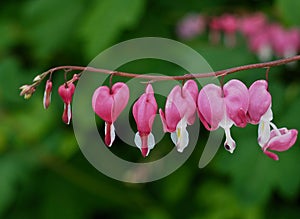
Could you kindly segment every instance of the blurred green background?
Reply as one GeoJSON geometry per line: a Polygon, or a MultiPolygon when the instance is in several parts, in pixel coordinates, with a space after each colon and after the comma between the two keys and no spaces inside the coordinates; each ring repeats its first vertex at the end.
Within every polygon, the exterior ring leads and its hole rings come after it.
{"type": "MultiPolygon", "coordinates": [[[[18,87],[31,81],[34,76],[52,67],[60,65],[87,65],[96,54],[118,42],[133,38],[148,36],[166,37],[177,40],[176,33],[176,23],[189,12],[198,12],[210,15],[218,15],[225,12],[248,11],[262,11],[271,19],[287,27],[300,24],[298,0],[189,0],[185,1],[163,0],[158,1],[152,0],[23,0],[0,1],[0,163],[0,218],[31,218],[59,219],[133,218],[163,219],[176,218],[234,219],[243,218],[300,218],[300,171],[299,167],[300,155],[299,142],[288,151],[279,154],[280,162],[273,161],[263,154],[256,141],[257,127],[249,125],[245,129],[232,128],[232,134],[237,143],[237,151],[232,155],[221,148],[210,164],[203,169],[199,169],[198,165],[207,133],[202,130],[199,143],[189,160],[173,174],[161,180],[146,184],[128,184],[111,179],[94,169],[79,150],[71,127],[62,123],[61,118],[63,104],[55,91],[63,80],[60,74],[55,75],[52,104],[46,112],[42,106],[43,87],[41,86],[29,101],[25,101],[19,94],[18,87]]],[[[299,64],[292,68],[285,66],[272,68],[270,75],[270,91],[273,97],[274,122],[280,127],[296,128],[300,130],[299,112],[300,108],[299,64]]],[[[207,37],[201,37],[185,43],[201,53],[215,70],[257,62],[256,56],[249,52],[245,43],[240,38],[237,46],[229,49],[221,45],[213,46],[208,43],[207,37]]],[[[181,71],[168,63],[152,61],[141,61],[126,68],[133,72],[156,72],[181,71]]],[[[264,77],[264,70],[254,70],[235,74],[224,79],[237,78],[249,86],[253,81],[264,77]]],[[[152,151],[157,154],[162,148],[158,147],[152,151]]],[[[121,152],[127,153],[126,147],[122,147],[121,152]]],[[[136,154],[141,157],[137,150],[136,154]]]]}

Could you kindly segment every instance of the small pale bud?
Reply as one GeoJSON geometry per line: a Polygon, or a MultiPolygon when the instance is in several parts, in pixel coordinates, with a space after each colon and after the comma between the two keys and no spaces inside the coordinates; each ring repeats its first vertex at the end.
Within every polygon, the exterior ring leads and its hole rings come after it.
{"type": "Polygon", "coordinates": [[[33,82],[37,82],[43,79],[41,77],[40,75],[37,75],[33,80],[33,82]]]}
{"type": "Polygon", "coordinates": [[[29,99],[32,95],[32,93],[26,93],[24,96],[25,99],[29,99]]]}

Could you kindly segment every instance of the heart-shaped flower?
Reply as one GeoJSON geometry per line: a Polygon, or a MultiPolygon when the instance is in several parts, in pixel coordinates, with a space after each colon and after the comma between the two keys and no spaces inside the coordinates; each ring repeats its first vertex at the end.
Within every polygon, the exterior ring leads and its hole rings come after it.
{"type": "Polygon", "coordinates": [[[293,129],[289,130],[286,128],[282,128],[280,129],[273,129],[270,134],[270,138],[269,140],[262,148],[263,151],[266,155],[275,160],[279,160],[279,156],[274,153],[268,150],[270,150],[281,152],[287,150],[295,144],[297,138],[298,132],[297,130],[293,129]]]}
{"type": "Polygon", "coordinates": [[[64,111],[62,117],[63,122],[67,124],[69,124],[71,120],[72,115],[71,110],[71,105],[72,99],[75,89],[75,85],[72,83],[65,83],[59,87],[58,92],[62,99],[64,103],[64,111]]]}
{"type": "Polygon", "coordinates": [[[156,114],[158,106],[154,96],[154,92],[151,84],[148,84],[145,93],[137,100],[133,106],[133,115],[137,125],[138,132],[136,133],[134,141],[138,148],[140,149],[143,156],[146,157],[153,148],[155,144],[155,140],[153,134],[151,133],[152,127],[156,114]]]}
{"type": "Polygon", "coordinates": [[[192,80],[188,80],[182,88],[178,85],[174,87],[168,96],[165,107],[165,114],[162,109],[159,110],[160,116],[163,124],[164,132],[171,132],[171,138],[176,147],[179,152],[182,152],[187,145],[189,141],[189,137],[188,133],[186,129],[187,125],[193,125],[195,118],[196,106],[196,102],[198,94],[198,88],[196,82],[192,80]]]}
{"type": "Polygon", "coordinates": [[[114,123],[117,118],[127,105],[129,97],[129,90],[128,86],[124,83],[118,82],[110,88],[106,86],[101,86],[95,90],[92,99],[92,106],[94,111],[99,117],[105,121],[105,144],[110,147],[115,139],[115,132],[114,123]]]}
{"type": "Polygon", "coordinates": [[[247,113],[249,102],[249,96],[247,87],[239,80],[231,80],[224,85],[223,89],[219,86],[213,84],[209,84],[203,87],[200,91],[198,98],[198,114],[201,121],[207,129],[211,131],[221,127],[225,130],[226,140],[224,144],[225,149],[233,153],[236,145],[230,134],[230,129],[234,123],[234,125],[240,127],[245,127],[247,123],[247,113]]]}

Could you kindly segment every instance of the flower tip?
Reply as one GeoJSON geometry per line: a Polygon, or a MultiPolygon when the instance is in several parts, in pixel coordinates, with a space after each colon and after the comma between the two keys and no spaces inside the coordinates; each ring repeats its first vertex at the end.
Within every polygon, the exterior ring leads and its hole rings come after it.
{"type": "Polygon", "coordinates": [[[268,156],[270,158],[276,161],[280,160],[279,159],[278,155],[276,155],[276,154],[269,151],[264,150],[264,154],[268,156]]]}

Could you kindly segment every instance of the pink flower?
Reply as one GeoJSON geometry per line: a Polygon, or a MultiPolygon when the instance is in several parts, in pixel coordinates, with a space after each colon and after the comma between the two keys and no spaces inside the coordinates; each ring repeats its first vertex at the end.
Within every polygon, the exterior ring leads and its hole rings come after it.
{"type": "Polygon", "coordinates": [[[75,85],[72,83],[68,83],[70,84],[65,83],[59,87],[58,92],[62,99],[64,103],[64,111],[62,117],[63,122],[64,122],[67,124],[69,124],[71,119],[72,114],[71,113],[71,104],[73,95],[75,90],[75,85]]]}
{"type": "Polygon", "coordinates": [[[105,121],[105,144],[109,147],[111,146],[115,138],[115,132],[114,123],[126,106],[128,102],[129,96],[129,91],[128,87],[125,83],[119,82],[110,87],[105,86],[101,86],[95,90],[92,99],[92,106],[95,113],[101,118],[105,121]]]}
{"type": "Polygon", "coordinates": [[[240,127],[245,127],[247,123],[247,119],[246,114],[248,109],[249,101],[249,96],[247,87],[239,80],[231,80],[225,84],[223,88],[213,84],[209,84],[203,87],[200,91],[198,98],[198,113],[201,121],[207,129],[211,131],[217,129],[221,127],[225,130],[226,140],[224,144],[225,149],[232,153],[234,150],[236,145],[230,134],[230,129],[234,123],[234,125],[240,127]]]}
{"type": "Polygon", "coordinates": [[[272,44],[272,46],[275,52],[276,56],[281,57],[285,57],[285,58],[293,56],[297,54],[299,49],[300,43],[300,34],[298,29],[285,30],[280,26],[275,24],[270,26],[270,40],[272,44]]]}
{"type": "Polygon", "coordinates": [[[263,80],[258,80],[251,85],[249,89],[249,105],[248,114],[247,114],[249,122],[253,124],[259,124],[258,131],[258,141],[260,146],[262,146],[266,144],[270,137],[271,127],[271,122],[273,118],[273,114],[271,108],[271,96],[269,92],[268,91],[268,85],[267,81],[263,80]]]}
{"type": "Polygon", "coordinates": [[[256,13],[250,16],[247,16],[242,19],[240,23],[240,29],[243,34],[247,37],[249,37],[256,34],[264,29],[267,23],[267,20],[264,14],[262,13],[256,13]]]}
{"type": "Polygon", "coordinates": [[[43,103],[44,108],[47,109],[49,106],[51,102],[52,85],[52,84],[51,80],[47,80],[45,90],[44,92],[43,103]]]}
{"type": "Polygon", "coordinates": [[[145,92],[135,103],[133,107],[133,115],[137,125],[138,132],[136,133],[134,141],[138,148],[140,149],[143,156],[146,157],[153,148],[155,144],[155,140],[153,135],[151,132],[154,119],[156,115],[157,109],[157,103],[154,96],[154,92],[151,84],[148,84],[145,92]]]}
{"type": "Polygon", "coordinates": [[[217,17],[213,17],[210,22],[209,25],[210,30],[209,37],[210,40],[212,44],[218,44],[220,42],[221,34],[222,24],[220,20],[221,19],[217,17]]]}
{"type": "Polygon", "coordinates": [[[249,102],[248,117],[250,123],[255,124],[259,124],[258,131],[258,142],[262,149],[265,154],[271,158],[275,160],[279,159],[277,155],[271,152],[267,150],[284,151],[289,149],[295,143],[298,133],[296,129],[289,130],[285,128],[278,129],[275,124],[271,122],[273,118],[273,114],[271,108],[271,96],[268,90],[268,85],[267,81],[263,80],[258,80],[251,85],[249,89],[249,94],[250,98],[249,102]],[[271,131],[271,127],[274,129],[271,131]]]}
{"type": "Polygon", "coordinates": [[[202,34],[205,29],[205,20],[203,16],[199,14],[189,14],[186,16],[178,23],[177,28],[177,33],[180,38],[190,40],[188,39],[192,39],[201,34],[202,34]]]}
{"type": "Polygon", "coordinates": [[[271,60],[273,54],[273,50],[272,45],[270,39],[270,34],[268,31],[264,30],[261,31],[251,35],[248,40],[250,50],[255,53],[260,61],[266,61],[271,60]]]}
{"type": "Polygon", "coordinates": [[[188,133],[186,129],[187,125],[191,125],[195,122],[196,102],[198,94],[198,88],[196,82],[192,80],[188,80],[182,88],[178,85],[174,87],[168,96],[165,107],[165,114],[162,109],[159,110],[160,116],[163,124],[164,132],[171,132],[171,138],[176,147],[179,152],[182,152],[187,145],[189,141],[189,137],[188,133]]]}
{"type": "Polygon", "coordinates": [[[288,150],[291,147],[295,144],[297,138],[298,132],[297,130],[293,129],[289,130],[285,128],[280,128],[282,129],[276,129],[272,130],[270,134],[270,138],[262,148],[263,152],[268,156],[274,160],[279,160],[279,156],[269,150],[277,151],[280,152],[288,150]]]}
{"type": "Polygon", "coordinates": [[[225,14],[221,16],[220,19],[222,30],[224,31],[225,35],[224,34],[225,40],[225,45],[231,47],[235,45],[236,41],[236,39],[235,34],[238,27],[238,21],[236,17],[232,15],[228,14],[225,14]]]}

